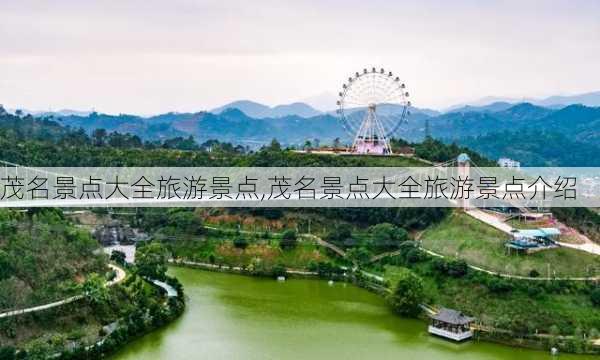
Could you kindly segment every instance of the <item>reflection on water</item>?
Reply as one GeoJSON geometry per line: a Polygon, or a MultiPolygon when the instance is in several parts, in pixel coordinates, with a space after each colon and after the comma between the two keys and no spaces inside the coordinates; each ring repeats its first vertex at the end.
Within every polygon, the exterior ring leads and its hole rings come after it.
{"type": "MultiPolygon", "coordinates": [[[[119,360],[176,359],[228,359],[260,360],[269,359],[395,359],[527,360],[555,359],[546,353],[474,341],[458,344],[429,336],[424,322],[399,318],[391,313],[381,298],[362,289],[339,283],[329,286],[325,281],[309,280],[290,280],[286,282],[173,267],[171,271],[183,284],[188,300],[186,312],[177,321],[158,331],[139,339],[114,357],[119,360]]],[[[560,355],[561,360],[587,360],[593,357],[560,355]]]]}

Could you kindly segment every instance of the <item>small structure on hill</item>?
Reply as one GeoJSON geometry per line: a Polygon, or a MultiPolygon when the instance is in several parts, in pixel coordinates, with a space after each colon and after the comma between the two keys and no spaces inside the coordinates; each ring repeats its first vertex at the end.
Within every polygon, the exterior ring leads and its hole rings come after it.
{"type": "Polygon", "coordinates": [[[523,251],[528,253],[546,249],[558,247],[558,239],[561,233],[559,229],[555,228],[541,228],[537,229],[530,229],[516,230],[513,234],[513,238],[504,245],[510,250],[513,249],[519,251],[523,251]]]}
{"type": "Polygon", "coordinates": [[[446,308],[442,308],[436,313],[430,316],[431,322],[428,328],[428,333],[455,341],[462,341],[470,338],[474,335],[470,327],[475,320],[475,318],[464,315],[462,312],[455,310],[446,308]]]}
{"type": "Polygon", "coordinates": [[[503,157],[503,158],[498,159],[497,163],[500,167],[509,168],[514,168],[519,169],[520,167],[520,162],[512,159],[503,157]]]}

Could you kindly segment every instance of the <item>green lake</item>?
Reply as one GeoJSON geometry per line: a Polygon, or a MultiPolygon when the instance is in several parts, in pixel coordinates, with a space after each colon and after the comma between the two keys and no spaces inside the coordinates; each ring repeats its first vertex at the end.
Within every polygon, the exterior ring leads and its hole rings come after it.
{"type": "Polygon", "coordinates": [[[118,360],[207,359],[213,360],[228,359],[260,360],[303,359],[347,359],[433,359],[437,360],[454,359],[466,360],[475,359],[529,360],[534,359],[588,360],[597,357],[568,355],[564,354],[554,357],[545,352],[522,349],[476,341],[456,344],[427,335],[425,322],[403,319],[393,315],[385,305],[383,299],[367,291],[348,284],[338,283],[330,285],[326,281],[293,279],[283,282],[273,280],[179,268],[173,268],[169,271],[183,283],[187,299],[187,308],[184,314],[173,323],[132,343],[113,358],[118,360]]]}

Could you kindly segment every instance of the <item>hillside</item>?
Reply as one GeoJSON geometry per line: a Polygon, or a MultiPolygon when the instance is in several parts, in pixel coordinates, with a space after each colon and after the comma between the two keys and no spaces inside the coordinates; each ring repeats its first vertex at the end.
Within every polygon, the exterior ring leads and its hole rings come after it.
{"type": "Polygon", "coordinates": [[[0,311],[26,307],[60,299],[76,291],[75,284],[83,282],[87,274],[94,272],[102,274],[107,271],[106,265],[107,260],[101,253],[97,253],[99,246],[89,233],[77,229],[64,218],[60,210],[50,209],[39,209],[22,212],[1,209],[0,214],[0,311]]]}
{"type": "Polygon", "coordinates": [[[242,100],[226,104],[210,111],[211,113],[220,114],[229,109],[237,109],[254,118],[277,118],[289,116],[296,116],[306,118],[317,116],[322,113],[305,103],[299,102],[271,107],[262,104],[247,100],[242,100]]]}
{"type": "MultiPolygon", "coordinates": [[[[476,149],[491,158],[512,157],[527,166],[553,165],[594,166],[596,157],[592,156],[600,146],[600,108],[573,105],[557,110],[526,103],[512,105],[505,103],[496,103],[482,107],[467,107],[442,114],[416,110],[408,118],[408,122],[402,126],[396,135],[406,140],[414,142],[423,140],[428,126],[431,136],[449,143],[455,142],[476,149]]],[[[0,128],[11,129],[19,138],[26,134],[34,138],[51,138],[66,134],[63,126],[75,129],[81,128],[88,134],[101,127],[109,132],[130,133],[146,141],[163,141],[168,138],[193,136],[198,143],[213,139],[248,146],[254,149],[268,143],[274,138],[285,145],[302,146],[308,140],[314,143],[317,138],[321,145],[331,143],[337,138],[345,145],[352,140],[336,116],[326,114],[310,117],[291,115],[279,117],[253,118],[237,108],[227,108],[218,114],[205,112],[195,113],[168,113],[146,118],[130,115],[117,116],[94,113],[87,116],[72,115],[40,120],[35,123],[33,117],[4,116],[0,121],[0,128]]],[[[382,116],[393,117],[399,110],[392,106],[382,106],[382,116]]]]}
{"type": "Polygon", "coordinates": [[[525,166],[561,166],[565,167],[574,166],[600,166],[600,146],[572,140],[559,132],[542,132],[529,129],[522,131],[507,131],[480,136],[460,139],[460,144],[468,147],[490,158],[495,159],[506,157],[519,160],[525,166]]]}
{"type": "MultiPolygon", "coordinates": [[[[81,127],[88,131],[99,127],[111,131],[129,132],[147,138],[177,136],[191,132],[196,137],[203,139],[219,124],[222,136],[229,138],[248,136],[258,139],[277,137],[281,142],[291,143],[298,139],[345,137],[345,134],[336,118],[332,115],[321,115],[306,117],[281,113],[262,116],[267,111],[253,108],[249,109],[246,105],[235,107],[233,102],[232,106],[216,110],[210,113],[168,113],[146,118],[130,115],[122,115],[116,116],[93,113],[88,116],[69,115],[57,117],[57,122],[74,127],[81,127]]],[[[476,136],[508,129],[531,128],[542,130],[558,129],[567,131],[581,140],[593,142],[598,141],[596,129],[600,121],[600,108],[573,105],[557,110],[525,103],[513,105],[505,103],[497,103],[483,107],[465,107],[441,114],[414,108],[408,122],[399,133],[412,140],[424,137],[425,120],[429,120],[430,129],[434,137],[456,139],[467,136],[476,136]]],[[[400,109],[391,105],[380,107],[381,116],[397,116],[400,109]]]]}

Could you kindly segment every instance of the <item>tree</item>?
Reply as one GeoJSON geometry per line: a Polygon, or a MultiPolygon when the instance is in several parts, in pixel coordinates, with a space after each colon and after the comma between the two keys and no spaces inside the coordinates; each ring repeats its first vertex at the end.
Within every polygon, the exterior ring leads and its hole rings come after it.
{"type": "Polygon", "coordinates": [[[167,224],[180,232],[197,235],[201,234],[203,229],[202,227],[203,225],[201,217],[197,214],[187,209],[171,209],[167,214],[167,224]]]}
{"type": "Polygon", "coordinates": [[[246,249],[248,245],[248,242],[246,238],[242,236],[239,236],[235,238],[233,242],[234,246],[239,249],[246,249]]]}
{"type": "Polygon", "coordinates": [[[600,287],[596,287],[596,288],[592,290],[590,294],[590,298],[595,307],[600,307],[600,287]]]}
{"type": "Polygon", "coordinates": [[[272,275],[276,278],[280,276],[286,276],[287,272],[285,265],[281,263],[278,263],[274,265],[271,272],[272,272],[272,275]]]}
{"type": "Polygon", "coordinates": [[[382,251],[387,250],[394,249],[398,248],[400,244],[408,239],[408,233],[403,229],[389,223],[382,223],[370,227],[369,232],[373,238],[372,246],[377,250],[382,251]]]}
{"type": "Polygon", "coordinates": [[[540,274],[536,269],[532,269],[529,273],[529,276],[533,278],[539,277],[540,275],[540,274]]]}
{"type": "Polygon", "coordinates": [[[10,346],[0,346],[0,360],[12,360],[16,359],[16,350],[14,347],[10,346]]]}
{"type": "Polygon", "coordinates": [[[91,305],[96,306],[107,302],[109,298],[108,289],[106,288],[106,284],[105,279],[98,275],[99,274],[91,273],[82,285],[82,289],[88,301],[91,305]]]}
{"type": "Polygon", "coordinates": [[[346,252],[348,258],[359,263],[365,263],[369,261],[372,255],[368,250],[361,246],[362,247],[355,247],[347,251],[347,254],[346,252]]]}
{"type": "Polygon", "coordinates": [[[398,281],[394,289],[392,294],[388,296],[388,301],[391,306],[393,311],[403,316],[415,316],[419,314],[421,310],[420,306],[423,302],[425,298],[424,288],[422,279],[414,273],[408,269],[401,269],[398,275],[398,281]]]}
{"type": "Polygon", "coordinates": [[[98,128],[93,131],[92,135],[93,145],[96,146],[101,146],[105,145],[106,138],[107,134],[106,130],[102,128],[98,128]]]}
{"type": "Polygon", "coordinates": [[[117,250],[113,250],[109,259],[120,265],[125,265],[126,255],[123,251],[117,250]]]}
{"type": "Polygon", "coordinates": [[[293,230],[286,230],[283,234],[281,240],[279,244],[282,249],[285,250],[289,250],[295,248],[297,244],[297,235],[295,231],[293,230]]]}
{"type": "Polygon", "coordinates": [[[326,241],[327,241],[336,245],[345,247],[353,245],[354,241],[353,242],[351,230],[348,226],[342,226],[338,225],[333,228],[325,237],[326,241]]]}
{"type": "Polygon", "coordinates": [[[281,145],[274,137],[271,142],[268,148],[268,150],[275,151],[281,151],[281,145]]]}
{"type": "Polygon", "coordinates": [[[171,138],[173,139],[168,139],[163,142],[162,147],[168,149],[191,150],[196,150],[200,148],[191,134],[188,138],[179,137],[171,138]]]}
{"type": "Polygon", "coordinates": [[[337,149],[341,147],[341,142],[339,137],[336,137],[333,142],[333,145],[334,149],[337,149]]]}
{"type": "Polygon", "coordinates": [[[11,259],[8,253],[1,249],[0,250],[0,281],[7,279],[13,275],[14,270],[12,264],[11,259]]]}
{"type": "Polygon", "coordinates": [[[143,246],[136,251],[136,264],[138,273],[143,276],[155,279],[163,279],[167,270],[168,253],[166,248],[158,242],[153,242],[143,246]]]}
{"type": "Polygon", "coordinates": [[[459,259],[455,259],[457,260],[452,260],[448,262],[447,269],[448,275],[452,276],[453,277],[462,277],[467,274],[468,270],[468,265],[465,260],[459,259]]]}

